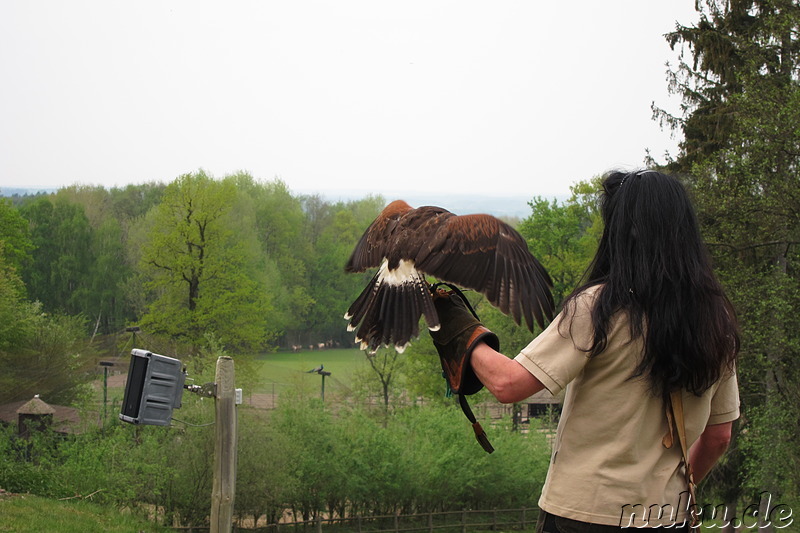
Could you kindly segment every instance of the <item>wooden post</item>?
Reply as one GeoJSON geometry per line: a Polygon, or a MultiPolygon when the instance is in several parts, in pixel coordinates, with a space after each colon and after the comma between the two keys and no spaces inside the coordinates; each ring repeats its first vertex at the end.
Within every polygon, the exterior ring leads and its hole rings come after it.
{"type": "Polygon", "coordinates": [[[216,386],[215,403],[216,408],[215,445],[210,533],[231,533],[234,506],[237,444],[237,418],[236,414],[233,359],[227,356],[221,356],[217,361],[215,381],[216,386]]]}

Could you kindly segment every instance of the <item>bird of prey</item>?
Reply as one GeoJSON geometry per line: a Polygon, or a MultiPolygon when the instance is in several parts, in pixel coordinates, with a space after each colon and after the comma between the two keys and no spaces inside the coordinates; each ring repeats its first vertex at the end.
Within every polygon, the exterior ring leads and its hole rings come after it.
{"type": "Polygon", "coordinates": [[[419,319],[424,316],[429,330],[436,331],[440,325],[426,276],[458,286],[483,293],[489,302],[520,324],[523,320],[532,332],[534,320],[543,328],[545,319],[552,320],[554,304],[551,292],[552,282],[545,269],[531,254],[523,237],[508,224],[490,215],[480,214],[458,216],[441,207],[429,206],[414,208],[404,201],[397,200],[390,203],[371,224],[356,245],[345,267],[345,272],[362,272],[371,268],[378,268],[377,272],[347,311],[348,331],[356,331],[356,341],[364,351],[374,352],[382,345],[394,345],[399,353],[419,334],[419,319]]]}

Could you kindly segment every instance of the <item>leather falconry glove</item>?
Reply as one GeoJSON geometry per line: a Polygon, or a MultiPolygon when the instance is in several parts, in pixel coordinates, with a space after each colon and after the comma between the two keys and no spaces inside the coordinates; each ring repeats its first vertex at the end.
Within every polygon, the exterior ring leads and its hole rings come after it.
{"type": "Polygon", "coordinates": [[[483,388],[483,384],[474,372],[470,363],[471,354],[479,342],[484,342],[499,352],[499,338],[484,326],[462,292],[456,287],[449,284],[437,283],[431,287],[434,302],[440,323],[440,328],[436,331],[429,331],[439,356],[444,376],[451,390],[458,395],[460,405],[464,413],[471,423],[477,439],[483,448],[490,454],[494,451],[483,429],[476,419],[468,404],[465,396],[475,394],[483,388]],[[440,289],[442,285],[448,286],[451,290],[440,289]]]}

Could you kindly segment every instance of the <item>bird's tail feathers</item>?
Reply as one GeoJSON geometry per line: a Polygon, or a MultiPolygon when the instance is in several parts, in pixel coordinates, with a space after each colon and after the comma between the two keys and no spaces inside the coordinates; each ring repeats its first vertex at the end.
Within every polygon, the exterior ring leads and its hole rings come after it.
{"type": "Polygon", "coordinates": [[[374,352],[382,346],[394,345],[396,350],[402,353],[411,340],[419,336],[419,319],[424,315],[430,329],[439,328],[439,321],[429,291],[427,282],[419,275],[413,276],[401,283],[391,283],[385,282],[378,273],[351,306],[344,318],[350,320],[348,330],[356,330],[356,342],[360,343],[360,349],[374,352]]]}
{"type": "Polygon", "coordinates": [[[377,288],[379,277],[379,273],[376,274],[351,305],[344,316],[344,319],[350,321],[347,327],[348,331],[354,331],[358,323],[360,323],[368,309],[370,302],[373,298],[373,291],[377,288]]]}

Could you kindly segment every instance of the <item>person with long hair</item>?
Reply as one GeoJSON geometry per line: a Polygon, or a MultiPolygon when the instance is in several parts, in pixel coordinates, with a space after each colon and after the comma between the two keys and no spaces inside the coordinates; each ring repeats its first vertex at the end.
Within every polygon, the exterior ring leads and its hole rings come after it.
{"type": "MultiPolygon", "coordinates": [[[[739,399],[734,364],[740,346],[736,316],[715,275],[699,231],[696,215],[684,187],[676,178],[654,171],[611,172],[603,178],[600,205],[605,230],[582,285],[566,298],[560,313],[549,326],[512,360],[480,340],[470,343],[470,338],[486,339],[485,328],[468,330],[462,338],[467,369],[502,403],[518,402],[545,388],[555,396],[566,389],[562,413],[553,445],[550,465],[539,503],[540,513],[539,531],[551,533],[579,531],[614,531],[627,527],[674,527],[687,524],[687,479],[680,446],[668,446],[674,427],[669,414],[670,394],[679,391],[694,480],[699,483],[728,448],[733,421],[739,417],[739,399]]],[[[437,304],[444,314],[462,312],[437,304]]],[[[449,333],[433,332],[434,340],[449,333]]]]}

